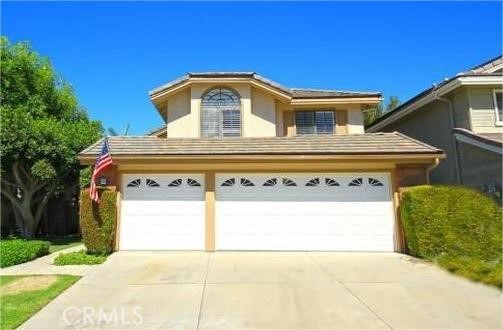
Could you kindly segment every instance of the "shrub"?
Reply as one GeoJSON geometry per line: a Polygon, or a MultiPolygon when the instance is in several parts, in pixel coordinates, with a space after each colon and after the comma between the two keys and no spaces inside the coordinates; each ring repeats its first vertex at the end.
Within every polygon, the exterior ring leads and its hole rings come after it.
{"type": "Polygon", "coordinates": [[[116,192],[111,190],[106,190],[100,189],[99,192],[101,201],[98,203],[93,202],[89,196],[89,188],[81,191],[80,202],[80,225],[82,233],[82,240],[89,253],[94,254],[107,254],[113,252],[113,248],[116,226],[116,192]]]}
{"type": "Polygon", "coordinates": [[[502,286],[502,261],[497,261],[489,262],[470,257],[455,257],[448,255],[442,255],[437,260],[438,264],[451,272],[473,280],[501,288],[502,286]]]}
{"type": "Polygon", "coordinates": [[[31,240],[19,239],[6,239],[0,241],[0,267],[6,267],[30,261],[37,258],[49,254],[49,243],[44,241],[31,240]]]}
{"type": "Polygon", "coordinates": [[[500,207],[491,199],[483,194],[468,188],[453,186],[418,186],[404,192],[401,210],[401,214],[408,248],[410,253],[415,256],[433,259],[446,253],[452,256],[471,257],[486,261],[501,260],[502,241],[501,237],[502,227],[502,217],[500,207]]]}
{"type": "Polygon", "coordinates": [[[79,251],[67,253],[62,253],[57,256],[54,261],[54,265],[90,265],[99,264],[103,263],[106,259],[106,255],[97,255],[89,254],[84,250],[79,251]]]}

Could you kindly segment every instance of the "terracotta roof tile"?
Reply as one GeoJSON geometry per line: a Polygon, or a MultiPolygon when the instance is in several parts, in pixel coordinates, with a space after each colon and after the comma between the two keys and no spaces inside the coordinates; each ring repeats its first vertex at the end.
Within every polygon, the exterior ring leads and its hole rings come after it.
{"type": "MultiPolygon", "coordinates": [[[[109,137],[109,143],[112,155],[184,155],[188,156],[205,155],[343,155],[422,154],[444,154],[441,150],[396,132],[394,133],[377,133],[337,136],[270,137],[258,138],[230,138],[220,139],[198,138],[160,138],[148,136],[117,136],[109,137]]],[[[99,141],[80,153],[81,157],[98,155],[102,141],[99,141]]]]}

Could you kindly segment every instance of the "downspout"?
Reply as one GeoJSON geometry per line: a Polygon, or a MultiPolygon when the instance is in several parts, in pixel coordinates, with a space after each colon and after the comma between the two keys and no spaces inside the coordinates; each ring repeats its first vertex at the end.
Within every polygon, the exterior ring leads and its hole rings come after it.
{"type": "MultiPolygon", "coordinates": [[[[451,129],[455,128],[455,124],[453,107],[452,102],[450,99],[439,96],[437,92],[434,96],[434,100],[442,101],[447,103],[448,104],[449,118],[451,130],[450,131],[450,139],[449,139],[453,147],[453,156],[455,160],[455,173],[456,183],[461,185],[460,168],[458,155],[457,144],[455,140],[455,136],[453,135],[451,129]]],[[[428,181],[429,179],[429,172],[428,174],[428,181]]]]}
{"type": "Polygon", "coordinates": [[[440,161],[440,159],[439,158],[435,158],[434,163],[426,168],[426,174],[427,184],[430,185],[430,171],[437,167],[439,165],[440,161]]]}

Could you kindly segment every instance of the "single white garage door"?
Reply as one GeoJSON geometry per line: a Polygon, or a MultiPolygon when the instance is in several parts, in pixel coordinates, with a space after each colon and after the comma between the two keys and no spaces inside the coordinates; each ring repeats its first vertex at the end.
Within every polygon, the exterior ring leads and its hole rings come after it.
{"type": "Polygon", "coordinates": [[[273,173],[269,174],[219,174],[216,178],[216,248],[222,250],[289,250],[312,251],[393,251],[394,216],[391,195],[389,174],[383,173],[321,173],[285,174],[273,173]]]}
{"type": "Polygon", "coordinates": [[[119,246],[121,250],[204,250],[205,228],[204,176],[196,174],[184,175],[170,175],[159,174],[145,175],[129,174],[122,177],[122,194],[119,231],[119,246]]]}

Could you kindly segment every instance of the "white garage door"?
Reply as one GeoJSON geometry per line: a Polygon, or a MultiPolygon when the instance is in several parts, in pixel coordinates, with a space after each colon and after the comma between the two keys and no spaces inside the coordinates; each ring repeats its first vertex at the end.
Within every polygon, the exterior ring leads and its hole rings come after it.
{"type": "Polygon", "coordinates": [[[326,173],[284,174],[272,173],[270,174],[219,174],[216,178],[216,248],[222,250],[268,250],[343,251],[393,251],[393,230],[394,216],[390,190],[389,174],[377,173],[373,174],[365,173],[330,174],[326,173]]]}
{"type": "Polygon", "coordinates": [[[123,185],[120,218],[120,229],[119,245],[121,250],[204,250],[205,211],[204,194],[204,176],[195,174],[185,175],[167,175],[159,174],[145,175],[129,174],[122,177],[123,185]]]}

